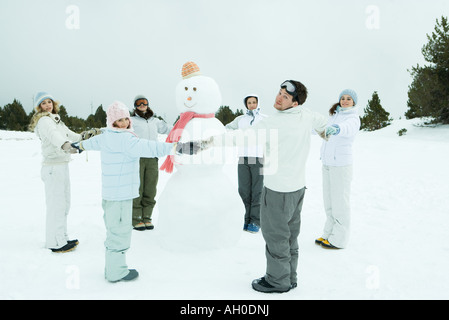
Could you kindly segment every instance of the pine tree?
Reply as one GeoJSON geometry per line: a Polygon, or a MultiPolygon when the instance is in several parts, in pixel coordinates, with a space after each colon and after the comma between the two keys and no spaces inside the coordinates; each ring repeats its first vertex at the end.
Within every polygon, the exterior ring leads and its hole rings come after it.
{"type": "Polygon", "coordinates": [[[26,113],[22,105],[18,100],[14,99],[12,103],[5,105],[0,114],[1,118],[0,119],[0,129],[10,130],[17,131],[26,131],[30,120],[29,116],[26,113]]]}
{"type": "Polygon", "coordinates": [[[89,128],[98,128],[105,127],[106,125],[106,113],[103,109],[102,105],[100,105],[96,110],[95,114],[93,115],[89,115],[87,119],[86,120],[86,126],[89,128]]]}
{"type": "Polygon", "coordinates": [[[225,125],[231,122],[239,115],[239,111],[237,110],[238,111],[234,114],[232,110],[231,110],[229,106],[220,106],[220,107],[216,113],[215,112],[215,117],[222,122],[223,125],[225,125]]]}
{"type": "Polygon", "coordinates": [[[377,91],[375,91],[372,96],[372,99],[368,101],[368,105],[364,110],[364,115],[361,119],[361,129],[367,131],[372,131],[380,129],[387,126],[391,124],[392,118],[388,118],[390,114],[382,107],[377,91]]]}
{"type": "Polygon", "coordinates": [[[422,67],[418,64],[409,71],[413,79],[412,83],[409,87],[407,104],[408,108],[405,114],[407,119],[418,117],[433,117],[435,123],[449,123],[449,25],[447,17],[442,17],[440,22],[437,18],[435,28],[431,35],[427,35],[428,43],[422,47],[422,53],[425,59],[430,65],[422,67]]]}

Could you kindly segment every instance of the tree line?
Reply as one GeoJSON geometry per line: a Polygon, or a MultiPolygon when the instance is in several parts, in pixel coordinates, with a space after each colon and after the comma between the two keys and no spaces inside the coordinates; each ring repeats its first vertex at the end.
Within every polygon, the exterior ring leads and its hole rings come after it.
{"type": "MultiPolygon", "coordinates": [[[[19,131],[28,131],[28,127],[31,119],[34,113],[34,110],[28,114],[24,110],[23,106],[19,100],[14,99],[14,101],[0,108],[0,130],[19,131]]],[[[100,128],[106,126],[106,113],[101,104],[96,110],[94,114],[90,114],[86,120],[78,117],[69,115],[65,107],[61,104],[59,112],[62,121],[74,132],[81,132],[91,128],[100,128]]],[[[215,115],[224,125],[230,122],[239,115],[243,114],[242,110],[237,109],[234,113],[229,106],[221,106],[218,110],[215,115]]],[[[165,121],[163,118],[155,114],[154,116],[165,121]]]]}

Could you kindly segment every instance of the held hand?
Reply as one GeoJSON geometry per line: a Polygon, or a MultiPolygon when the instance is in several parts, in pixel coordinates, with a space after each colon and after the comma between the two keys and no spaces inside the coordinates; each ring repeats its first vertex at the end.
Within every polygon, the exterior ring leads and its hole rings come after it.
{"type": "Polygon", "coordinates": [[[201,151],[206,150],[213,146],[214,144],[214,138],[213,136],[208,139],[200,141],[200,149],[201,151]]]}
{"type": "Polygon", "coordinates": [[[340,127],[338,125],[334,124],[332,126],[326,127],[326,136],[333,135],[338,135],[340,131],[340,127]]]}
{"type": "Polygon", "coordinates": [[[77,151],[74,153],[78,153],[79,152],[80,153],[84,151],[85,150],[82,146],[82,143],[80,142],[74,142],[76,143],[72,143],[71,146],[77,151]]]}
{"type": "Polygon", "coordinates": [[[192,155],[197,154],[200,149],[200,145],[198,142],[194,141],[190,142],[188,142],[182,143],[178,142],[175,147],[177,155],[178,154],[183,154],[192,155]]]}
{"type": "Polygon", "coordinates": [[[94,128],[89,130],[81,132],[81,134],[82,140],[86,140],[94,136],[102,133],[102,131],[101,130],[97,128],[94,128]]]}
{"type": "Polygon", "coordinates": [[[201,151],[202,151],[206,150],[212,146],[213,146],[213,137],[210,137],[209,139],[197,141],[193,141],[182,143],[177,143],[175,149],[177,154],[183,154],[194,155],[201,151]]]}
{"type": "Polygon", "coordinates": [[[77,149],[73,147],[72,147],[71,143],[67,141],[67,142],[64,143],[61,148],[62,148],[62,149],[65,153],[74,154],[78,153],[77,149]]]}

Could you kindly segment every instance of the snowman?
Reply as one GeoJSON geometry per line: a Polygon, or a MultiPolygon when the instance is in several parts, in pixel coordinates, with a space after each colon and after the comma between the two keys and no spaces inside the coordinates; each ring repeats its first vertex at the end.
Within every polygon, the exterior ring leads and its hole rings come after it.
{"type": "MultiPolygon", "coordinates": [[[[239,239],[241,232],[241,214],[244,210],[243,204],[238,194],[238,187],[232,183],[224,172],[223,167],[233,150],[227,150],[221,147],[211,147],[194,155],[183,154],[167,157],[160,169],[169,172],[174,172],[170,177],[158,200],[159,222],[159,227],[163,248],[186,251],[223,248],[235,244],[239,239]]],[[[218,85],[212,78],[202,75],[197,65],[192,62],[187,62],[182,69],[182,81],[176,86],[176,104],[181,115],[167,138],[167,142],[184,142],[206,140],[211,137],[224,134],[226,130],[221,122],[214,116],[221,103],[221,95],[218,85]]]]}

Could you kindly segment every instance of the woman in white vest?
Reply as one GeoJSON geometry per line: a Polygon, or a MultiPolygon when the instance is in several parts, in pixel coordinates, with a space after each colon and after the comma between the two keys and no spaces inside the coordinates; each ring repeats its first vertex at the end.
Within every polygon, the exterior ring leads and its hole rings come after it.
{"type": "MultiPolygon", "coordinates": [[[[249,146],[238,147],[239,162],[238,167],[238,190],[245,207],[244,224],[243,230],[252,233],[257,233],[260,228],[260,200],[263,184],[263,176],[262,172],[263,164],[263,146],[249,146]]],[[[245,129],[256,124],[267,117],[260,113],[260,108],[258,95],[249,95],[244,98],[244,104],[247,110],[245,114],[237,117],[230,123],[226,125],[227,129],[235,130],[238,129],[245,129]]]]}
{"type": "Polygon", "coordinates": [[[322,171],[323,177],[323,197],[326,216],[326,220],[322,236],[314,241],[325,248],[337,249],[346,247],[348,242],[350,230],[350,190],[353,171],[353,153],[352,148],[354,140],[360,128],[360,119],[358,113],[356,92],[350,89],[346,89],[341,92],[339,98],[339,102],[333,105],[329,112],[330,116],[326,130],[326,136],[329,136],[328,141],[324,141],[321,148],[322,171]]]}

